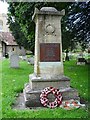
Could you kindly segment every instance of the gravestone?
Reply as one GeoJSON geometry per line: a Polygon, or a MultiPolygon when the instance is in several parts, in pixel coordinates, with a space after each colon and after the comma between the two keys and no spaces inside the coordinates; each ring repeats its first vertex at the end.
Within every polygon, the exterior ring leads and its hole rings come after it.
{"type": "MultiPolygon", "coordinates": [[[[79,99],[77,90],[70,88],[70,80],[68,77],[64,76],[63,65],[62,47],[61,34],[61,19],[65,12],[64,10],[60,11],[57,11],[55,8],[51,7],[44,7],[39,10],[36,7],[34,14],[32,18],[36,24],[35,43],[35,52],[34,73],[29,75],[29,83],[26,84],[24,89],[24,93],[25,105],[29,107],[38,107],[42,106],[40,102],[40,95],[43,89],[51,86],[60,89],[61,93],[62,91],[63,100],[75,99],[79,99]]],[[[53,99],[53,95],[52,97],[49,99],[53,99]]]]}
{"type": "Polygon", "coordinates": [[[29,59],[28,57],[28,64],[34,65],[34,57],[30,57],[29,59]]]}
{"type": "Polygon", "coordinates": [[[21,58],[23,59],[21,60],[27,61],[27,56],[25,55],[24,57],[24,54],[21,58]]]}
{"type": "Polygon", "coordinates": [[[86,61],[84,57],[83,58],[83,53],[80,53],[77,57],[77,65],[85,65],[86,63],[86,61]]]}
{"type": "Polygon", "coordinates": [[[12,52],[12,54],[10,56],[10,67],[13,68],[19,68],[19,57],[16,53],[12,52]]]}

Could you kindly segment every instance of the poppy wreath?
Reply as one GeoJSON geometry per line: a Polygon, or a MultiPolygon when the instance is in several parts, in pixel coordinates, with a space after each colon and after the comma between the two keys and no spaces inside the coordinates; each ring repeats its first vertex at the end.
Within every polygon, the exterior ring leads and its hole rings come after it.
{"type": "Polygon", "coordinates": [[[53,108],[60,106],[60,105],[62,102],[62,95],[59,89],[57,89],[53,87],[46,87],[42,92],[40,95],[40,100],[42,105],[46,107],[53,108]],[[48,97],[48,96],[51,92],[55,97],[55,100],[53,102],[49,102],[48,97]]]}

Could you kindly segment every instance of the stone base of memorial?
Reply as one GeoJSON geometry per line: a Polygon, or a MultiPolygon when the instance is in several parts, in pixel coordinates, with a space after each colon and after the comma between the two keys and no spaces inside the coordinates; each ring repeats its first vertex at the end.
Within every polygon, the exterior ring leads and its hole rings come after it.
{"type": "MultiPolygon", "coordinates": [[[[50,86],[60,89],[61,94],[62,92],[63,101],[66,100],[74,99],[75,100],[80,100],[80,99],[78,95],[78,91],[77,90],[70,87],[70,80],[69,78],[65,76],[61,76],[57,78],[49,79],[38,77],[37,77],[33,74],[28,77],[30,77],[30,81],[27,85],[26,83],[24,91],[25,105],[28,107],[42,107],[42,104],[40,102],[40,95],[42,91],[45,87],[50,87],[50,86]]],[[[49,98],[49,101],[54,101],[55,99],[54,95],[53,94],[47,98],[49,98]]]]}

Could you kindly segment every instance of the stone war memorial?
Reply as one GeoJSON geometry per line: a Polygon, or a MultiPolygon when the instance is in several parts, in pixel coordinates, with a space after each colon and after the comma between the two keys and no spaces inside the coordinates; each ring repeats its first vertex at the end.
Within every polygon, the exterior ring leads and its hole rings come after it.
{"type": "MultiPolygon", "coordinates": [[[[61,17],[65,15],[65,11],[64,10],[60,11],[57,10],[53,7],[42,7],[39,11],[36,7],[34,13],[34,14],[32,17],[32,18],[36,25],[35,38],[35,54],[34,69],[34,73],[29,75],[29,83],[25,84],[24,92],[24,96],[25,104],[27,107],[41,107],[46,104],[48,104],[48,100],[50,102],[55,104],[55,98],[57,101],[58,97],[61,99],[63,100],[61,101],[73,99],[75,100],[79,100],[78,92],[77,90],[70,87],[70,79],[66,76],[64,75],[63,64],[62,50],[61,27],[61,17]],[[55,95],[56,94],[55,89],[57,92],[57,97],[58,95],[57,99],[56,99],[55,95]],[[42,98],[40,98],[44,95],[44,92],[47,98],[45,98],[45,96],[42,98]],[[53,89],[52,92],[48,92],[52,90],[50,89],[53,89]],[[41,102],[40,100],[41,99],[41,102]],[[41,104],[42,103],[44,104],[41,104]]],[[[59,101],[57,102],[62,102],[60,101],[59,101]]]]}

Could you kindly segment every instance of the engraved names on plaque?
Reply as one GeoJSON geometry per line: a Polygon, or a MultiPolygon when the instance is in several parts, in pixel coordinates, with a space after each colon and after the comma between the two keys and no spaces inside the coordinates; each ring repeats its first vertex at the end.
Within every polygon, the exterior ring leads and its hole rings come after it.
{"type": "Polygon", "coordinates": [[[41,43],[40,46],[40,62],[59,62],[60,60],[60,43],[41,43]]]}

